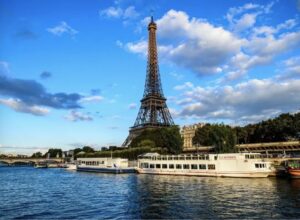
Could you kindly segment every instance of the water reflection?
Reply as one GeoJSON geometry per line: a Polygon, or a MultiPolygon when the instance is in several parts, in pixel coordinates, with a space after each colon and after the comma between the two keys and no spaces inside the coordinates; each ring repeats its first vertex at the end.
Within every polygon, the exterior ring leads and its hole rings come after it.
{"type": "Polygon", "coordinates": [[[252,179],[201,177],[142,175],[131,174],[127,175],[116,175],[70,172],[60,169],[49,169],[41,170],[30,168],[2,168],[0,170],[0,218],[20,218],[41,219],[65,218],[69,219],[104,218],[136,219],[145,218],[186,218],[209,218],[213,219],[220,218],[279,218],[298,218],[300,214],[300,180],[277,179],[273,178],[252,179]]]}

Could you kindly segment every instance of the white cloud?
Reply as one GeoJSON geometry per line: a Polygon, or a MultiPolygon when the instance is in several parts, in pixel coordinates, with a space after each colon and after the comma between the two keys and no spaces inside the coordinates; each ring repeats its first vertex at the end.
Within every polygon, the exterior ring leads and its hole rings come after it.
{"type": "MultiPolygon", "coordinates": [[[[242,78],[246,76],[250,69],[260,66],[269,64],[278,56],[291,50],[295,50],[300,47],[300,33],[297,18],[288,19],[274,26],[259,26],[256,21],[260,15],[262,17],[271,12],[274,2],[271,2],[266,5],[262,5],[249,3],[242,6],[229,9],[226,18],[229,23],[229,31],[224,27],[214,25],[205,20],[193,17],[182,11],[170,10],[159,19],[156,22],[158,26],[157,32],[159,44],[158,49],[160,60],[168,62],[189,69],[201,76],[205,75],[218,74],[222,77],[215,82],[225,82],[242,78]]],[[[133,53],[141,54],[147,57],[147,40],[143,40],[121,44],[123,48],[133,53]]],[[[145,23],[145,18],[139,23],[145,23]]]]}
{"type": "Polygon", "coordinates": [[[9,73],[9,63],[5,61],[0,61],[0,74],[1,74],[5,75],[9,73]]]}
{"type": "Polygon", "coordinates": [[[284,61],[284,66],[283,73],[277,76],[277,79],[280,80],[293,79],[300,78],[300,56],[296,57],[293,57],[284,61]]]}
{"type": "Polygon", "coordinates": [[[66,120],[74,122],[81,121],[92,121],[93,119],[90,115],[77,111],[73,110],[71,111],[66,115],[64,117],[66,120]]]}
{"type": "Polygon", "coordinates": [[[199,86],[183,91],[181,98],[176,103],[183,106],[179,112],[178,116],[183,117],[197,117],[203,120],[211,119],[220,120],[228,120],[246,122],[244,121],[251,122],[250,118],[268,118],[273,114],[271,113],[291,112],[299,110],[300,96],[300,80],[289,80],[278,82],[275,78],[274,80],[270,79],[254,79],[241,83],[232,86],[225,86],[216,88],[210,87],[199,87],[199,86]]]}
{"type": "Polygon", "coordinates": [[[47,31],[57,36],[60,36],[64,34],[65,33],[70,35],[73,36],[79,33],[78,32],[78,31],[74,29],[70,26],[64,21],[60,22],[60,24],[52,28],[47,28],[47,31]]]}
{"type": "Polygon", "coordinates": [[[140,41],[136,43],[132,43],[130,42],[126,44],[126,48],[131,52],[144,55],[145,56],[147,56],[147,53],[148,45],[146,41],[140,41]]]}
{"type": "Polygon", "coordinates": [[[234,29],[237,32],[239,32],[254,26],[254,25],[256,21],[257,14],[253,13],[251,14],[247,13],[243,15],[240,19],[236,21],[234,29]]]}
{"type": "Polygon", "coordinates": [[[132,103],[130,104],[129,104],[128,108],[132,110],[132,109],[136,109],[137,108],[137,104],[136,103],[132,103]]]}
{"type": "Polygon", "coordinates": [[[130,6],[128,7],[124,10],[124,11],[123,15],[124,19],[131,19],[135,18],[139,16],[139,14],[136,10],[134,6],[130,6]]]}
{"type": "Polygon", "coordinates": [[[186,82],[182,85],[178,85],[173,88],[176,90],[183,90],[189,88],[193,88],[194,87],[193,83],[189,82],[186,82]]]}
{"type": "Polygon", "coordinates": [[[111,18],[111,17],[114,18],[118,18],[122,16],[123,12],[123,10],[121,8],[117,7],[111,7],[107,8],[103,10],[102,10],[99,12],[100,16],[103,16],[111,18]]]}
{"type": "Polygon", "coordinates": [[[130,6],[124,9],[118,6],[113,6],[99,11],[100,16],[110,18],[121,18],[125,20],[132,19],[134,19],[138,17],[139,15],[140,14],[136,11],[135,6],[130,6]]]}
{"type": "Polygon", "coordinates": [[[88,96],[81,98],[79,102],[82,103],[96,103],[101,102],[104,98],[104,97],[97,95],[99,96],[88,96]]]}
{"type": "MultiPolygon", "coordinates": [[[[233,34],[221,27],[216,27],[205,21],[195,18],[191,18],[184,12],[181,11],[169,10],[162,18],[157,20],[158,30],[158,36],[165,39],[166,44],[159,46],[159,53],[162,58],[184,67],[191,69],[197,73],[202,75],[221,72],[220,66],[225,63],[228,58],[237,52],[238,52],[242,43],[242,40],[236,38],[233,34]]],[[[127,43],[126,46],[129,51],[146,55],[147,51],[147,42],[143,40],[136,43],[127,43]]]]}
{"type": "Polygon", "coordinates": [[[7,99],[0,99],[0,104],[7,106],[13,109],[18,112],[29,113],[38,116],[42,116],[47,115],[50,111],[49,109],[35,105],[29,105],[25,103],[18,99],[9,98],[7,99]]]}

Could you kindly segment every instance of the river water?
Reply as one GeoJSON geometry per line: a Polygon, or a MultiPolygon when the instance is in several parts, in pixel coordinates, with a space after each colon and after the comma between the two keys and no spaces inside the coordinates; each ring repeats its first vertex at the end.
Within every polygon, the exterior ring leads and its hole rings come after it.
{"type": "Polygon", "coordinates": [[[0,167],[0,219],[113,219],[142,219],[149,218],[153,219],[172,218],[180,219],[201,218],[221,219],[226,218],[269,218],[300,218],[300,180],[293,180],[270,178],[253,179],[173,176],[142,175],[126,174],[119,175],[83,173],[61,169],[37,169],[30,167],[0,167]]]}

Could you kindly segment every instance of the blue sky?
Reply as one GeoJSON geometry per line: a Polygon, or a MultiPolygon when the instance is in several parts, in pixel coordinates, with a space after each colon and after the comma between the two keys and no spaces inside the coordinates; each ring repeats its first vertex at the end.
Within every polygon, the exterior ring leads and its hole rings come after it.
{"type": "Polygon", "coordinates": [[[147,25],[151,12],[158,25],[158,37],[160,69],[164,93],[173,118],[176,124],[183,125],[199,122],[222,122],[230,124],[243,124],[255,122],[275,116],[283,112],[297,112],[300,107],[300,0],[256,1],[213,0],[209,1],[131,1],[123,0],[115,1],[93,0],[87,1],[29,0],[25,1],[9,0],[0,0],[0,152],[15,152],[30,153],[56,147],[68,149],[89,144],[99,150],[100,146],[121,145],[128,133],[136,118],[143,92],[146,73],[147,25]]]}

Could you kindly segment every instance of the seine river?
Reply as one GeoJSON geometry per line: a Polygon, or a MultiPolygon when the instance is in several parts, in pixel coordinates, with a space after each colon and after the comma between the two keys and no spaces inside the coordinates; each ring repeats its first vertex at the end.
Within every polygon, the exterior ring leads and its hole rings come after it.
{"type": "Polygon", "coordinates": [[[257,218],[261,219],[278,218],[300,218],[300,180],[291,180],[270,178],[256,179],[215,178],[201,177],[171,176],[139,175],[131,174],[117,175],[82,173],[69,171],[62,169],[37,169],[30,167],[0,167],[0,219],[144,219],[149,218],[153,219],[170,218],[182,219],[201,218],[221,219],[226,218],[257,218]]]}

